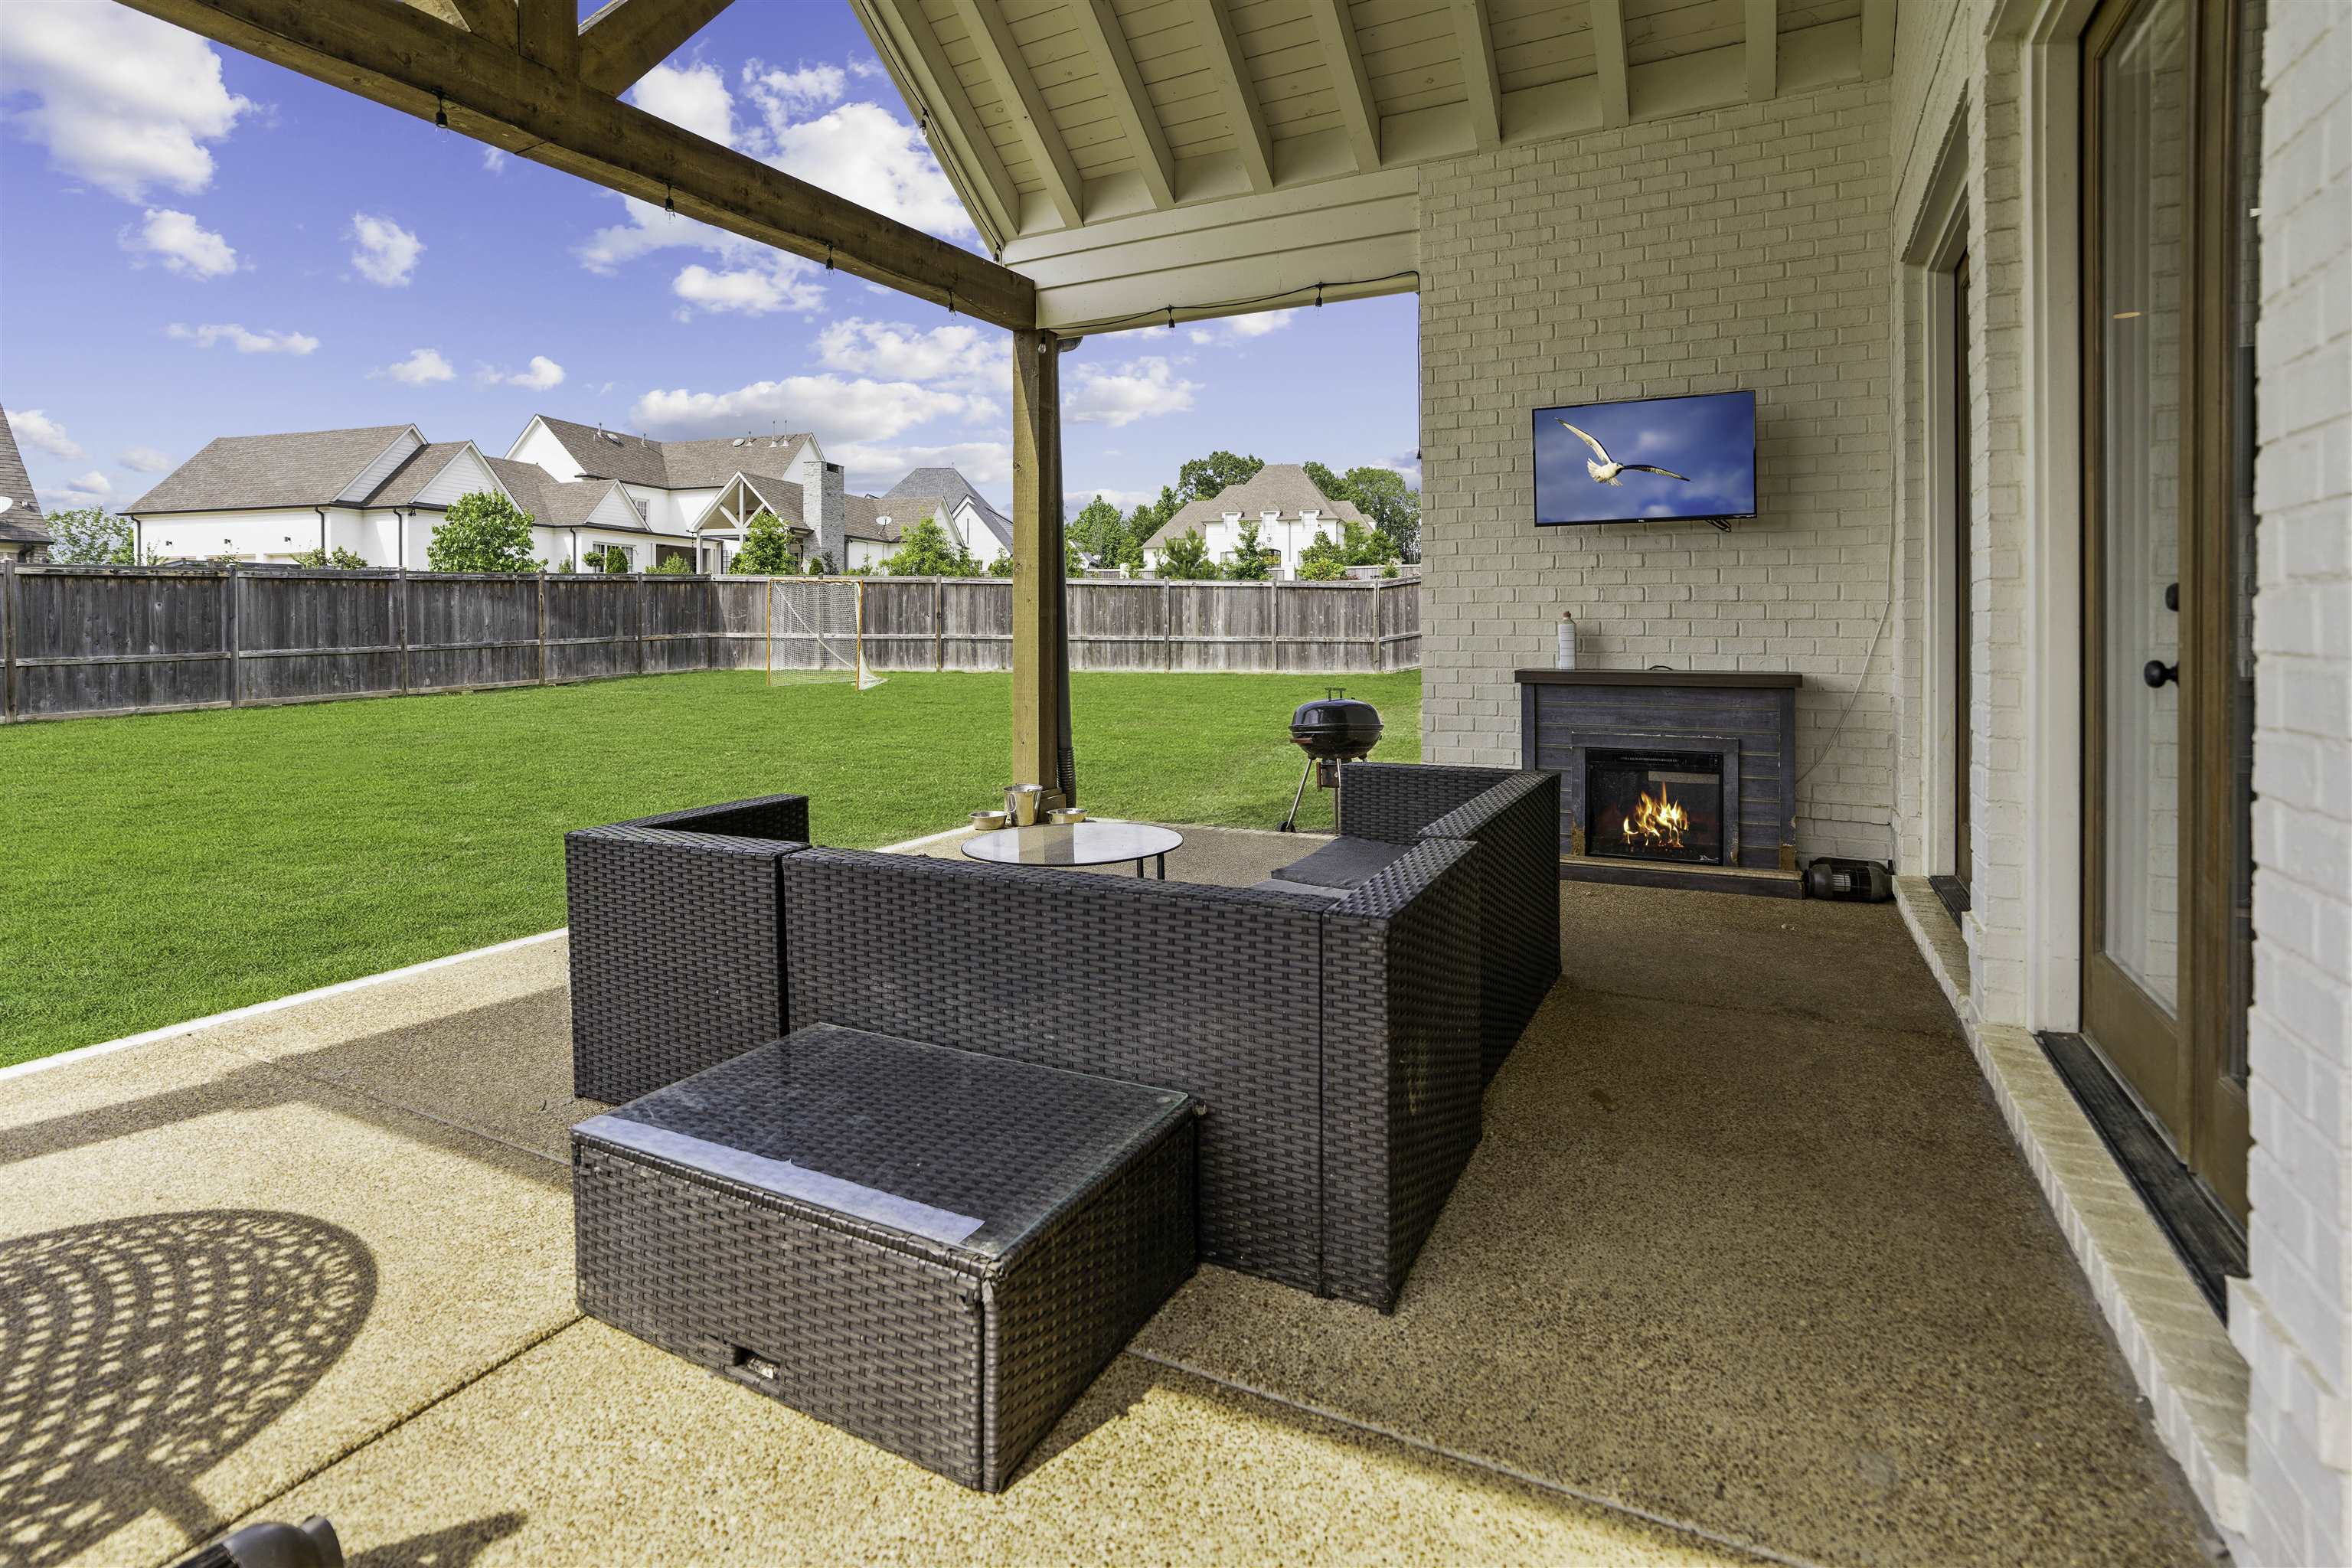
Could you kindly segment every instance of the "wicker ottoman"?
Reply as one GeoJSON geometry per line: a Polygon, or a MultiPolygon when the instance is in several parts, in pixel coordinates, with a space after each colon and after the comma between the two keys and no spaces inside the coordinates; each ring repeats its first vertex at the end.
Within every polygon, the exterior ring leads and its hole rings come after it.
{"type": "Polygon", "coordinates": [[[585,1312],[972,1488],[1001,1490],[1019,1461],[1195,1266],[1194,1101],[1181,1094],[824,1025],[753,1049],[572,1129],[578,1290],[585,1312]]]}

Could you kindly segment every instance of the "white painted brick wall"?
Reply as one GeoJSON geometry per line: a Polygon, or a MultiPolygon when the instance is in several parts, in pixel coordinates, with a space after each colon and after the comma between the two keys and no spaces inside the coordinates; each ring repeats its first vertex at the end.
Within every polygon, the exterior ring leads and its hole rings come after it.
{"type": "Polygon", "coordinates": [[[2346,1120],[2352,1091],[2352,9],[2336,0],[2273,0],[2265,45],[2258,395],[2255,816],[2256,996],[2250,1024],[2252,1282],[2234,1298],[2231,1330],[2252,1369],[2248,1472],[2253,1505],[2248,1557],[2255,1563],[2341,1563],[2352,1559],[2352,1421],[2343,1405],[2352,1357],[2352,1289],[2347,1289],[2346,1240],[2352,1225],[2352,1135],[2346,1120]]]}
{"type": "Polygon", "coordinates": [[[1421,181],[1424,749],[1431,761],[1516,765],[1520,756],[1515,668],[1549,665],[1559,613],[1572,609],[1580,626],[1580,661],[1597,667],[1800,670],[1807,679],[1799,700],[1799,847],[1803,854],[1891,854],[1897,684],[1891,628],[1870,651],[1888,610],[1893,475],[1888,86],[1882,80],[1424,166],[1421,181]],[[1541,405],[1745,388],[1759,393],[1759,518],[1724,533],[1696,524],[1534,527],[1529,412],[1541,405]]]}

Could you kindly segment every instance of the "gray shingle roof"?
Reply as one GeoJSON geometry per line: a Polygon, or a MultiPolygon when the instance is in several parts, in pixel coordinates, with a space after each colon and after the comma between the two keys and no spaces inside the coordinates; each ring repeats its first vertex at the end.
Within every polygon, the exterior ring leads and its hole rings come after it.
{"type": "Polygon", "coordinates": [[[556,481],[536,464],[509,458],[486,456],[485,459],[494,474],[521,509],[542,520],[549,503],[542,491],[556,481]]]}
{"type": "Polygon", "coordinates": [[[417,492],[432,481],[470,443],[460,441],[427,443],[416,450],[365,500],[366,506],[401,506],[412,503],[417,492]]]}
{"type": "Polygon", "coordinates": [[[50,532],[43,525],[44,520],[39,503],[5,415],[5,408],[0,408],[0,494],[9,504],[0,511],[0,542],[22,544],[47,544],[53,542],[50,532]]]}
{"type": "Polygon", "coordinates": [[[804,521],[803,514],[803,487],[798,483],[769,476],[746,472],[741,475],[752,494],[781,521],[788,524],[802,524],[804,521]]]}
{"type": "Polygon", "coordinates": [[[411,425],[396,425],[333,430],[215,438],[125,510],[136,514],[330,504],[411,425]]]}
{"type": "Polygon", "coordinates": [[[1222,521],[1226,513],[1238,511],[1244,522],[1261,519],[1266,512],[1276,512],[1278,521],[1297,521],[1310,509],[1321,519],[1335,519],[1370,525],[1370,521],[1350,501],[1334,500],[1318,489],[1301,464],[1269,464],[1246,482],[1223,489],[1217,496],[1190,501],[1146,542],[1146,548],[1157,548],[1192,530],[1222,521]]]}
{"type": "MultiPolygon", "coordinates": [[[[615,489],[616,481],[602,478],[572,481],[544,480],[541,489],[541,501],[546,510],[537,515],[540,522],[550,527],[572,527],[583,524],[593,510],[615,489]]],[[[625,524],[598,525],[649,531],[624,493],[623,501],[631,520],[625,524]]]]}
{"type": "Polygon", "coordinates": [[[894,500],[905,497],[937,497],[945,510],[951,511],[965,500],[970,500],[982,522],[1004,548],[1010,550],[1013,541],[1013,521],[994,509],[959,470],[951,467],[916,468],[897,484],[882,499],[894,500]]]}
{"type": "Polygon", "coordinates": [[[562,444],[584,473],[664,489],[720,487],[754,461],[762,468],[787,468],[812,437],[805,433],[686,441],[661,441],[540,416],[541,422],[562,444]]]}

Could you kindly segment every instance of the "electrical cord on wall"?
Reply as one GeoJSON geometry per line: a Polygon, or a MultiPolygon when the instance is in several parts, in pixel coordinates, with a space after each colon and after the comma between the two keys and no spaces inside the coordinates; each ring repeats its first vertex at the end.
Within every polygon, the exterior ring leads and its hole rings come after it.
{"type": "Polygon", "coordinates": [[[1863,694],[1864,688],[1893,613],[1899,533],[1890,517],[1890,536],[1885,581],[1885,603],[1864,657],[1864,666],[1857,674],[1856,686],[1822,747],[1811,762],[1800,770],[1795,782],[1801,785],[1832,752],[1863,694]]]}

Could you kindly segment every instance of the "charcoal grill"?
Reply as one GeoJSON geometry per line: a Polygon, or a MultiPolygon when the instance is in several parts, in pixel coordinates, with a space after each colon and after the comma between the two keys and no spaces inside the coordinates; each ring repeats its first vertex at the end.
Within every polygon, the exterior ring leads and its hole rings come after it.
{"type": "Polygon", "coordinates": [[[1280,826],[1279,831],[1295,832],[1297,816],[1310,773],[1317,776],[1318,788],[1339,790],[1341,763],[1366,758],[1382,736],[1382,724],[1377,710],[1368,702],[1345,698],[1343,688],[1328,688],[1326,697],[1297,706],[1289,723],[1291,739],[1305,752],[1307,759],[1289,814],[1280,826]]]}

